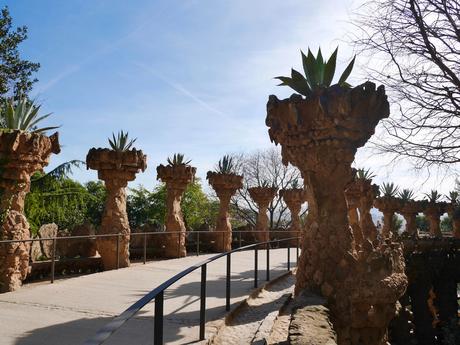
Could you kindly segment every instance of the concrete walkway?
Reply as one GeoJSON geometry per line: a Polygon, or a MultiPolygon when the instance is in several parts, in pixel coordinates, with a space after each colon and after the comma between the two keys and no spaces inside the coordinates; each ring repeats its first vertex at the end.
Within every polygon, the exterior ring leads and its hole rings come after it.
{"type": "MultiPolygon", "coordinates": [[[[202,255],[176,259],[150,262],[145,265],[135,264],[129,268],[99,273],[57,281],[53,284],[32,284],[12,293],[0,294],[0,343],[4,345],[29,345],[33,344],[64,345],[80,344],[113,318],[159,284],[191,265],[214,255],[202,255]]],[[[166,343],[177,344],[187,344],[196,342],[198,338],[200,279],[200,270],[198,269],[175,284],[165,292],[165,305],[164,338],[166,343]]],[[[153,303],[149,303],[136,317],[125,324],[106,344],[153,344],[153,303]]],[[[207,321],[219,319],[225,315],[225,257],[207,265],[207,321]]],[[[232,265],[231,302],[233,307],[250,293],[253,287],[254,268],[254,251],[232,253],[232,265]]],[[[271,249],[270,254],[270,271],[272,279],[286,272],[287,249],[271,249]]],[[[262,285],[265,280],[265,250],[259,250],[259,281],[262,285]]],[[[291,266],[295,266],[295,249],[291,249],[291,266]]]]}

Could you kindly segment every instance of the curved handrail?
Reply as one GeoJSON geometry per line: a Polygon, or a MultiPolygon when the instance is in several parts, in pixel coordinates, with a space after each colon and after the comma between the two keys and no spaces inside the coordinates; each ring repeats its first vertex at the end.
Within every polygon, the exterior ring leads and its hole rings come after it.
{"type": "Polygon", "coordinates": [[[185,276],[207,264],[230,254],[241,251],[257,247],[261,245],[298,239],[300,237],[291,237],[289,238],[281,239],[257,243],[237,248],[227,252],[221,253],[189,267],[167,280],[154,289],[149,292],[119,315],[110,322],[97,331],[96,335],[84,342],[84,345],[98,345],[102,344],[115,332],[124,324],[140,311],[141,309],[169,287],[185,276]]]}

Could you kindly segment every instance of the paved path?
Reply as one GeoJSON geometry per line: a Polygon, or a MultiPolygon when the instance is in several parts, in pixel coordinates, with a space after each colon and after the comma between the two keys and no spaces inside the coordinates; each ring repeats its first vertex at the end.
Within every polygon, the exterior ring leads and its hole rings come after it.
{"type": "MultiPolygon", "coordinates": [[[[12,293],[0,294],[0,344],[5,345],[29,345],[33,344],[62,345],[80,344],[113,318],[149,291],[164,281],[191,265],[199,262],[213,255],[202,255],[176,259],[150,262],[145,265],[135,264],[129,268],[99,273],[57,281],[53,284],[32,284],[12,293]]],[[[165,342],[173,344],[186,344],[195,342],[198,338],[200,278],[200,269],[175,284],[165,292],[165,342]]],[[[226,260],[223,258],[208,265],[207,276],[207,321],[217,320],[225,314],[225,270],[226,260]]],[[[153,326],[153,304],[149,304],[136,317],[125,324],[106,344],[152,344],[153,326]]],[[[232,307],[247,296],[253,288],[254,251],[232,254],[232,307]]],[[[270,254],[271,279],[286,272],[287,249],[271,249],[270,254]]],[[[261,284],[265,279],[265,251],[261,250],[259,254],[259,277],[261,284]]],[[[291,260],[295,262],[295,249],[291,250],[291,260]]]]}

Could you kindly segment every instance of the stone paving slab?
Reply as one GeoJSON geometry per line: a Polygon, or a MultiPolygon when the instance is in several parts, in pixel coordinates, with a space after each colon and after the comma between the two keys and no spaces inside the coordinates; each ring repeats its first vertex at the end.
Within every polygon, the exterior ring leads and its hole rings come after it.
{"type": "MultiPolygon", "coordinates": [[[[215,255],[211,254],[175,259],[150,262],[145,265],[135,264],[128,268],[98,273],[57,281],[53,284],[30,284],[17,291],[0,295],[0,343],[6,345],[64,344],[68,345],[79,344],[149,291],[187,267],[215,255]]],[[[164,331],[165,342],[169,344],[185,344],[195,342],[198,338],[200,276],[199,269],[178,282],[165,292],[165,312],[164,331]]],[[[106,344],[152,344],[153,328],[153,303],[149,303],[136,317],[125,324],[106,344]]],[[[223,258],[208,265],[207,276],[207,322],[218,319],[225,315],[225,270],[226,260],[223,258]]],[[[254,256],[253,251],[232,254],[232,307],[247,297],[253,287],[253,274],[254,256]]],[[[271,249],[270,253],[271,279],[286,272],[287,249],[271,249]]],[[[259,279],[262,284],[265,277],[265,251],[259,250],[259,279]]],[[[295,249],[291,250],[292,267],[295,261],[295,249]]]]}

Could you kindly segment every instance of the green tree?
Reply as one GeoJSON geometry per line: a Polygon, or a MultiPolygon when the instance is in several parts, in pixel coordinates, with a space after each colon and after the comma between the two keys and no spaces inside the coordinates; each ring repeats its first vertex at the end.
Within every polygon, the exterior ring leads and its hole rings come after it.
{"type": "Polygon", "coordinates": [[[4,101],[8,97],[14,96],[16,98],[29,92],[37,79],[33,78],[33,74],[38,71],[40,64],[21,59],[18,49],[18,45],[22,42],[27,39],[27,27],[23,26],[13,29],[12,24],[12,19],[9,12],[8,7],[5,6],[1,11],[0,16],[0,101],[4,101]]]}
{"type": "Polygon", "coordinates": [[[442,232],[450,232],[453,230],[452,221],[451,217],[447,216],[446,216],[442,218],[441,217],[440,228],[442,232]]]}
{"type": "Polygon", "coordinates": [[[420,231],[427,232],[429,229],[429,223],[425,215],[417,215],[416,218],[416,223],[417,227],[420,231]]]}

